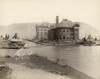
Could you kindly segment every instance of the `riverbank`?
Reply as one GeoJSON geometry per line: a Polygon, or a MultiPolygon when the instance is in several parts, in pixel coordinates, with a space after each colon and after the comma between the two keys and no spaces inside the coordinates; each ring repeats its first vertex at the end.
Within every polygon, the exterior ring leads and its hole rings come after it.
{"type": "MultiPolygon", "coordinates": [[[[13,63],[14,62],[15,61],[15,62],[19,62],[18,63],[18,66],[20,63],[23,64],[23,67],[25,63],[28,64],[30,65],[28,66],[33,66],[32,68],[34,69],[35,68],[39,69],[38,68],[36,64],[36,67],[30,62],[27,62],[19,61],[20,57],[22,61],[22,59],[25,60],[27,59],[27,61],[28,61],[27,56],[25,58],[25,54],[26,55],[36,54],[40,56],[45,57],[49,60],[54,61],[56,61],[56,59],[60,59],[59,62],[59,64],[64,65],[69,65],[75,69],[77,69],[77,70],[82,72],[94,78],[95,79],[100,79],[100,73],[99,75],[100,71],[99,62],[98,62],[100,57],[99,56],[100,46],[76,46],[78,47],[74,46],[61,47],[51,46],[47,46],[34,43],[34,44],[30,42],[28,45],[30,48],[28,49],[24,49],[20,51],[21,50],[15,50],[15,49],[13,50],[9,49],[11,50],[7,49],[0,49],[0,55],[4,57],[6,55],[14,56],[17,53],[17,55],[21,56],[19,57],[14,57],[14,58],[12,56],[11,60],[14,59],[13,63]],[[16,60],[18,59],[18,61],[17,61],[16,61],[15,60],[16,58],[16,60]],[[21,57],[22,55],[24,57],[21,57]],[[20,52],[18,53],[16,52],[20,52]]],[[[7,62],[9,59],[10,58],[7,58],[7,62]]],[[[13,64],[17,64],[17,63],[15,63],[13,64]]],[[[30,68],[27,66],[26,66],[26,67],[30,68]]],[[[44,71],[43,68],[42,70],[44,71]]]]}
{"type": "Polygon", "coordinates": [[[67,66],[62,66],[56,63],[49,61],[47,58],[38,56],[36,55],[28,55],[30,56],[17,57],[19,56],[14,57],[4,58],[3,60],[7,63],[11,63],[20,64],[32,69],[40,69],[50,73],[52,73],[56,75],[56,74],[59,75],[69,77],[68,79],[70,78],[73,79],[94,79],[85,74],[75,69],[70,66],[66,65],[67,66]]]}
{"type": "Polygon", "coordinates": [[[100,46],[100,41],[95,41],[95,43],[93,45],[92,42],[85,42],[85,44],[82,42],[75,42],[77,43],[73,42],[61,43],[48,41],[44,41],[40,42],[42,41],[36,41],[38,42],[30,41],[35,43],[38,44],[48,46],[82,46],[80,45],[87,46],[100,46]]]}

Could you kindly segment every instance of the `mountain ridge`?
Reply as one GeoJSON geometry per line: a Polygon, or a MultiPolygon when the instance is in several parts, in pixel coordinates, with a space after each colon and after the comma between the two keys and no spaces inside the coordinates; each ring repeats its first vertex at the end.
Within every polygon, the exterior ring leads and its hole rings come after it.
{"type": "MultiPolygon", "coordinates": [[[[5,36],[3,35],[8,34],[12,37],[15,33],[18,33],[19,38],[30,38],[31,39],[35,37],[36,33],[35,25],[36,26],[41,25],[45,25],[46,27],[46,25],[50,27],[50,26],[54,24],[52,23],[44,22],[40,23],[36,23],[32,22],[34,23],[14,23],[7,26],[0,26],[0,35],[1,35],[5,36]]],[[[95,39],[95,37],[100,38],[100,31],[97,29],[85,23],[79,22],[77,23],[80,25],[79,30],[79,36],[80,38],[87,37],[88,35],[92,35],[95,39]]]]}

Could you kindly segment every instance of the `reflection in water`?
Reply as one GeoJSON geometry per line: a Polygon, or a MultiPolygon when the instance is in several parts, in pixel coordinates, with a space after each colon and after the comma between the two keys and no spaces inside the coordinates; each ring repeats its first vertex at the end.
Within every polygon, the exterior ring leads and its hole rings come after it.
{"type": "MultiPolygon", "coordinates": [[[[72,46],[60,47],[48,46],[34,45],[34,46],[28,49],[25,49],[20,52],[20,55],[24,55],[29,54],[27,55],[32,54],[37,54],[41,56],[47,57],[49,60],[53,61],[57,61],[59,58],[59,64],[65,65],[67,64],[78,70],[83,72],[91,76],[92,77],[97,78],[95,79],[100,79],[100,46],[78,46],[76,47],[72,46]]],[[[15,53],[14,51],[13,53],[15,53]]]]}

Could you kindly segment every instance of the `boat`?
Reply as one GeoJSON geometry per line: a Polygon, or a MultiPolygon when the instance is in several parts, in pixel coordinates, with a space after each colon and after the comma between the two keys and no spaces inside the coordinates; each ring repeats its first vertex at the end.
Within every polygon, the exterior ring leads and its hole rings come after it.
{"type": "MultiPolygon", "coordinates": [[[[23,39],[15,38],[14,38],[7,40],[7,42],[1,46],[3,47],[1,48],[8,49],[19,49],[23,47],[24,49],[25,44],[26,44],[23,39]]],[[[16,35],[15,33],[16,37],[18,36],[16,35]]]]}
{"type": "Polygon", "coordinates": [[[83,42],[83,45],[86,46],[95,46],[97,44],[95,42],[91,41],[87,41],[83,42]]]}
{"type": "Polygon", "coordinates": [[[25,43],[20,41],[14,41],[8,40],[10,41],[6,44],[2,46],[2,48],[9,49],[19,49],[23,47],[24,47],[25,43]]]}
{"type": "Polygon", "coordinates": [[[93,38],[90,34],[87,38],[85,36],[81,42],[82,45],[87,46],[95,46],[96,44],[95,38],[94,40],[93,38]]]}

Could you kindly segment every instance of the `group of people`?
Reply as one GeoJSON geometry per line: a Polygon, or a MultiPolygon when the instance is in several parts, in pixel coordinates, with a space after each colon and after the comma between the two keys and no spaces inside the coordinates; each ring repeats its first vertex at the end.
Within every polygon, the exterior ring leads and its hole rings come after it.
{"type": "Polygon", "coordinates": [[[1,35],[0,38],[3,39],[9,39],[9,35],[7,34],[4,36],[1,35]]]}
{"type": "MultiPolygon", "coordinates": [[[[3,39],[8,40],[10,38],[9,34],[4,35],[6,36],[2,36],[1,34],[0,38],[3,39]]],[[[15,39],[18,39],[17,33],[15,33],[15,35],[11,38],[15,39]]]]}
{"type": "Polygon", "coordinates": [[[97,41],[97,38],[94,38],[90,35],[89,34],[87,38],[85,37],[81,40],[85,41],[97,41]]]}

